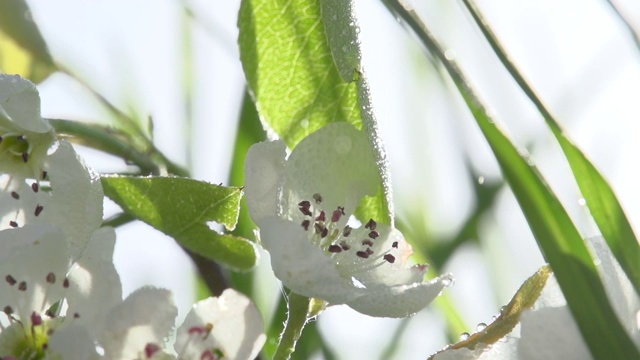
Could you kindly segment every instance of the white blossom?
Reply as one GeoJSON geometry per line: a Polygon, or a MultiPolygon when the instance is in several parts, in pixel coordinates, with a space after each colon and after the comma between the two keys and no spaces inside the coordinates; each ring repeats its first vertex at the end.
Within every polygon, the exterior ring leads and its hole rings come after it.
{"type": "Polygon", "coordinates": [[[345,304],[364,314],[383,317],[403,317],[413,314],[428,305],[452,280],[449,274],[424,283],[427,265],[407,266],[407,259],[412,251],[401,233],[391,226],[377,222],[373,219],[362,219],[365,225],[358,227],[353,226],[351,216],[365,195],[376,195],[381,185],[375,159],[366,135],[347,123],[332,123],[303,139],[286,159],[286,147],[283,141],[265,142],[253,145],[249,151],[245,164],[246,184],[245,191],[250,214],[259,227],[262,245],[270,252],[273,271],[284,285],[300,295],[323,299],[332,304],[345,304]]]}

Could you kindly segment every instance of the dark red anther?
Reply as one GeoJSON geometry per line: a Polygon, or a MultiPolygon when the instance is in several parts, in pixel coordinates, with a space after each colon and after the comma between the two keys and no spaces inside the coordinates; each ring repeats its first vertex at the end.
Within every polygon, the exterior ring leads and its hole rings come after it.
{"type": "Polygon", "coordinates": [[[311,205],[309,201],[305,200],[299,203],[299,209],[304,215],[308,216],[312,216],[312,212],[310,210],[311,205]]]}
{"type": "Polygon", "coordinates": [[[370,247],[366,247],[368,248],[364,251],[369,255],[370,255],[374,253],[373,250],[372,251],[370,247]]]}
{"type": "Polygon", "coordinates": [[[367,252],[361,251],[357,251],[356,254],[359,257],[366,259],[370,256],[369,255],[367,252]]]}
{"type": "Polygon", "coordinates": [[[63,288],[69,288],[70,284],[68,278],[65,278],[63,282],[63,288]]]}
{"type": "Polygon", "coordinates": [[[379,233],[376,231],[371,231],[368,236],[373,239],[375,239],[379,237],[379,233]]]}
{"type": "Polygon", "coordinates": [[[352,229],[349,225],[345,226],[343,230],[343,234],[341,234],[345,237],[348,237],[351,233],[352,229]]]}
{"type": "Polygon", "coordinates": [[[7,315],[11,315],[14,312],[11,306],[6,306],[3,308],[3,312],[7,315]]]}
{"type": "Polygon", "coordinates": [[[324,210],[323,209],[315,220],[318,221],[325,222],[326,220],[326,214],[324,210]]]}
{"type": "Polygon", "coordinates": [[[31,321],[34,326],[37,326],[42,325],[43,322],[42,319],[41,315],[34,311],[33,311],[30,317],[31,321]]]}
{"type": "Polygon", "coordinates": [[[339,210],[341,213],[341,215],[345,215],[344,208],[345,207],[339,206],[338,205],[337,210],[339,210]]]}
{"type": "Polygon", "coordinates": [[[395,261],[395,257],[391,254],[387,254],[383,256],[383,259],[390,263],[394,263],[395,261]]]}
{"type": "Polygon", "coordinates": [[[310,224],[310,220],[307,219],[305,220],[301,223],[301,226],[306,230],[304,231],[308,231],[310,224]]]}
{"type": "Polygon", "coordinates": [[[43,206],[39,204],[38,204],[35,209],[34,214],[36,217],[39,216],[43,209],[43,206]]]}
{"type": "Polygon", "coordinates": [[[29,154],[27,152],[23,152],[21,155],[24,162],[25,163],[27,163],[29,158],[29,154]]]}
{"type": "Polygon", "coordinates": [[[43,179],[41,180],[45,180],[47,176],[47,171],[43,171],[42,174],[41,178],[43,179]]]}
{"type": "Polygon", "coordinates": [[[18,290],[22,291],[26,291],[27,289],[27,283],[24,281],[23,281],[18,284],[18,290]]]}
{"type": "Polygon", "coordinates": [[[11,286],[15,285],[17,282],[13,276],[11,275],[7,275],[5,278],[6,282],[11,286]]]}
{"type": "Polygon", "coordinates": [[[188,329],[188,333],[191,335],[196,334],[202,334],[206,332],[206,328],[201,326],[194,326],[188,329]]]}
{"type": "Polygon", "coordinates": [[[328,251],[332,253],[340,253],[343,249],[342,250],[341,246],[334,244],[333,244],[329,246],[328,251]]]}
{"type": "Polygon", "coordinates": [[[365,226],[365,228],[367,228],[371,230],[375,230],[377,223],[372,219],[370,219],[365,226]]]}
{"type": "Polygon", "coordinates": [[[76,312],[73,314],[73,318],[77,319],[80,318],[80,314],[76,312]]]}
{"type": "Polygon", "coordinates": [[[162,349],[156,344],[152,343],[147,343],[144,348],[145,356],[148,358],[152,358],[154,355],[156,353],[162,349]]]}
{"type": "Polygon", "coordinates": [[[341,209],[336,209],[338,210],[334,210],[332,214],[331,221],[335,223],[336,222],[338,222],[343,214],[340,210],[341,209]]]}
{"type": "Polygon", "coordinates": [[[32,189],[36,194],[39,190],[39,184],[37,182],[33,182],[31,186],[32,189]]]}
{"type": "Polygon", "coordinates": [[[46,277],[46,279],[47,283],[52,284],[54,284],[56,280],[56,277],[54,273],[53,272],[49,272],[46,277]]]}
{"type": "Polygon", "coordinates": [[[351,248],[345,241],[341,241],[340,243],[340,247],[345,251],[351,250],[349,249],[351,248]]]}
{"type": "Polygon", "coordinates": [[[363,240],[362,241],[362,245],[373,246],[373,242],[371,240],[367,239],[363,240]]]}
{"type": "Polygon", "coordinates": [[[323,230],[325,230],[326,229],[324,225],[320,223],[315,223],[314,225],[315,233],[318,234],[322,234],[323,230]]]}
{"type": "Polygon", "coordinates": [[[327,237],[328,233],[328,229],[325,227],[326,228],[322,229],[321,236],[321,238],[323,238],[327,237]]]}
{"type": "Polygon", "coordinates": [[[397,249],[398,247],[398,243],[396,240],[394,243],[393,241],[392,247],[397,249]]]}
{"type": "Polygon", "coordinates": [[[20,197],[20,196],[17,192],[13,191],[12,190],[11,195],[14,199],[19,199],[20,197]]]}
{"type": "Polygon", "coordinates": [[[18,223],[15,221],[10,221],[9,224],[10,226],[15,228],[18,227],[18,223]]]}
{"type": "Polygon", "coordinates": [[[318,193],[314,193],[316,194],[312,194],[314,195],[312,196],[316,203],[317,204],[321,203],[323,199],[321,195],[318,193]]]}

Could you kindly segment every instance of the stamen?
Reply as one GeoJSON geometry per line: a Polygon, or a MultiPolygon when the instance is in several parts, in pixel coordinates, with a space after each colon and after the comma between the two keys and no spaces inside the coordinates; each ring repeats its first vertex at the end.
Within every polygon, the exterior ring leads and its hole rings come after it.
{"type": "Polygon", "coordinates": [[[39,184],[37,182],[33,182],[31,186],[32,189],[36,194],[39,190],[39,184]]]}
{"type": "Polygon", "coordinates": [[[37,217],[38,216],[39,216],[43,209],[43,206],[39,204],[38,204],[35,209],[34,215],[37,217]]]}
{"type": "Polygon", "coordinates": [[[37,312],[33,311],[30,317],[31,321],[34,326],[37,326],[42,325],[43,321],[42,322],[42,318],[37,312]]]}
{"type": "Polygon", "coordinates": [[[379,237],[379,233],[376,231],[371,231],[368,236],[373,239],[377,239],[375,238],[379,237]]]}
{"type": "Polygon", "coordinates": [[[23,281],[18,284],[18,290],[22,291],[26,291],[27,289],[27,283],[24,281],[23,281]]]}
{"type": "Polygon", "coordinates": [[[316,203],[316,204],[320,204],[321,203],[323,199],[321,195],[318,193],[314,193],[313,196],[312,196],[316,203]]]}
{"type": "Polygon", "coordinates": [[[350,250],[351,247],[344,241],[341,241],[340,244],[339,244],[342,249],[346,251],[350,250]]]}
{"type": "Polygon", "coordinates": [[[43,171],[42,174],[41,178],[43,179],[41,180],[45,180],[47,176],[47,171],[43,171]]]}
{"type": "Polygon", "coordinates": [[[304,231],[308,231],[310,224],[310,220],[307,219],[305,220],[301,223],[301,226],[306,230],[304,231]]]}
{"type": "Polygon", "coordinates": [[[325,222],[326,220],[326,214],[324,210],[322,210],[319,215],[315,220],[318,221],[325,222]]]}
{"type": "Polygon", "coordinates": [[[356,254],[359,257],[366,259],[370,256],[369,255],[367,252],[363,251],[357,251],[356,254]]]}
{"type": "Polygon", "coordinates": [[[315,223],[314,225],[315,231],[316,234],[320,234],[323,233],[326,228],[323,224],[319,223],[315,223]]]}
{"type": "Polygon", "coordinates": [[[371,230],[375,230],[377,223],[372,219],[370,219],[365,226],[365,228],[367,228],[371,230]]]}
{"type": "Polygon", "coordinates": [[[7,306],[4,307],[3,310],[4,313],[9,316],[14,312],[12,308],[12,307],[7,305],[7,306]]]}
{"type": "Polygon", "coordinates": [[[394,263],[395,261],[395,257],[391,254],[387,254],[383,256],[383,259],[390,263],[394,263]]]}
{"type": "Polygon", "coordinates": [[[374,253],[369,246],[365,251],[368,255],[372,255],[374,253]]]}
{"type": "Polygon", "coordinates": [[[23,152],[21,155],[24,162],[25,163],[27,163],[29,158],[29,154],[27,152],[23,152]]]}
{"type": "Polygon", "coordinates": [[[20,197],[20,196],[17,192],[13,191],[12,190],[11,195],[14,199],[19,199],[20,197]]]}
{"type": "Polygon", "coordinates": [[[18,227],[18,223],[15,221],[10,221],[9,224],[10,226],[15,228],[18,227]]]}
{"type": "Polygon", "coordinates": [[[155,355],[154,354],[161,350],[159,346],[157,344],[151,343],[147,343],[144,349],[145,355],[147,358],[151,358],[155,355]]]}
{"type": "Polygon", "coordinates": [[[326,227],[322,230],[321,234],[321,238],[323,238],[327,237],[328,233],[328,229],[326,227]]]}
{"type": "Polygon", "coordinates": [[[307,216],[311,216],[313,215],[310,210],[311,205],[309,201],[305,200],[297,204],[299,205],[299,209],[302,213],[302,214],[307,216]]]}
{"type": "Polygon", "coordinates": [[[351,227],[347,225],[347,226],[344,227],[343,231],[343,235],[344,237],[348,237],[351,233],[352,229],[351,227]]]}
{"type": "Polygon", "coordinates": [[[336,222],[338,222],[343,214],[343,211],[339,210],[341,209],[337,209],[333,211],[331,221],[335,223],[336,222]]]}
{"type": "Polygon", "coordinates": [[[51,284],[55,284],[56,278],[55,274],[53,272],[49,272],[46,277],[46,279],[47,283],[51,284]]]}
{"type": "Polygon", "coordinates": [[[66,290],[67,287],[68,289],[70,284],[68,278],[65,278],[63,282],[63,286],[66,290]]]}
{"type": "Polygon", "coordinates": [[[6,282],[11,286],[15,285],[17,282],[13,276],[11,275],[7,275],[5,278],[6,282]]]}
{"type": "Polygon", "coordinates": [[[393,241],[392,247],[397,249],[398,247],[398,243],[396,240],[394,243],[393,241]]]}
{"type": "Polygon", "coordinates": [[[362,241],[362,245],[373,246],[373,242],[371,240],[367,239],[363,240],[362,241]]]}
{"type": "Polygon", "coordinates": [[[328,251],[332,253],[340,253],[343,249],[338,245],[334,244],[329,246],[328,251]]]}

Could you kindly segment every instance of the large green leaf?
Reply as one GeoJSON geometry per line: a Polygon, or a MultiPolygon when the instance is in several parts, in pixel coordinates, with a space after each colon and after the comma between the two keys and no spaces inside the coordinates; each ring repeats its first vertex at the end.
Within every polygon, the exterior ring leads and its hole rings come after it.
{"type": "Polygon", "coordinates": [[[370,103],[368,88],[360,67],[360,52],[357,37],[357,25],[354,19],[350,0],[333,4],[322,0],[242,0],[239,16],[239,41],[241,58],[248,84],[263,122],[284,140],[290,148],[294,148],[300,140],[328,123],[341,121],[348,122],[367,133],[378,160],[381,174],[380,188],[377,194],[363,202],[356,213],[360,218],[375,218],[384,223],[392,223],[393,214],[390,207],[388,178],[384,153],[380,143],[370,103]],[[344,11],[336,11],[335,4],[344,5],[344,11]]]}
{"type": "Polygon", "coordinates": [[[13,74],[19,74],[37,83],[45,79],[56,69],[45,42],[32,18],[31,13],[24,0],[6,0],[0,2],[0,71],[13,74]]]}
{"type": "Polygon", "coordinates": [[[247,270],[253,267],[258,259],[255,245],[243,238],[219,233],[210,229],[206,222],[215,221],[232,231],[236,224],[242,192],[240,188],[220,186],[185,178],[163,177],[142,177],[109,176],[101,178],[105,194],[123,208],[123,210],[175,239],[179,243],[187,249],[238,270],[247,270]]]}
{"type": "Polygon", "coordinates": [[[480,11],[473,0],[462,0],[502,63],[540,112],[559,143],[570,165],[574,175],[593,217],[616,258],[635,287],[636,291],[640,295],[640,246],[637,239],[620,203],[608,182],[582,151],[565,134],[559,122],[534,89],[517,67],[480,11]]]}
{"type": "Polygon", "coordinates": [[[520,153],[508,137],[497,125],[462,71],[451,57],[445,56],[445,51],[416,13],[397,0],[383,0],[393,12],[405,19],[431,53],[437,57],[451,77],[489,144],[499,164],[505,178],[512,189],[545,258],[550,264],[582,334],[595,359],[640,359],[640,353],[620,323],[608,299],[600,277],[584,241],[562,205],[535,167],[527,154],[520,153]]]}

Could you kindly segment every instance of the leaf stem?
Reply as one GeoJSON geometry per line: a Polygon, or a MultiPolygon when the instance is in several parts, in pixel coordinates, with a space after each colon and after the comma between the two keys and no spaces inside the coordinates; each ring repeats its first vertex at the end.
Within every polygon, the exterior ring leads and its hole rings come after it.
{"type": "Polygon", "coordinates": [[[281,336],[279,344],[274,355],[273,360],[285,360],[290,359],[291,355],[295,350],[296,342],[300,338],[302,331],[308,320],[307,315],[311,299],[292,292],[289,294],[288,305],[288,316],[284,330],[281,336]]]}

